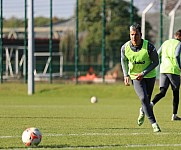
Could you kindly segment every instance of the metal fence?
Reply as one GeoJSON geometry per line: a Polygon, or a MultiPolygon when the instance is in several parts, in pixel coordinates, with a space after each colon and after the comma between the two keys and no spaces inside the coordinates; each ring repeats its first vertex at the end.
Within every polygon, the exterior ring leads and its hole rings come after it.
{"type": "MultiPolygon", "coordinates": [[[[150,22],[152,29],[148,34],[145,29],[143,32],[146,38],[147,34],[151,35],[151,40],[156,47],[158,49],[162,42],[167,39],[172,37],[174,32],[180,28],[181,16],[181,0],[177,0],[173,1],[169,0],[125,0],[139,9],[139,15],[142,20],[142,30],[147,28],[146,24],[144,24],[144,21],[150,22]]],[[[58,0],[52,0],[53,4],[52,8],[53,12],[53,17],[63,18],[63,21],[53,23],[53,39],[59,40],[59,50],[63,55],[62,57],[63,63],[61,76],[59,76],[59,79],[68,79],[72,80],[75,76],[75,65],[76,31],[76,5],[79,0],[69,0],[61,2],[58,0]]],[[[79,59],[78,66],[78,76],[85,76],[90,68],[93,67],[94,71],[98,77],[102,78],[102,58],[105,57],[104,72],[106,77],[111,78],[114,72],[114,71],[119,73],[116,77],[116,79],[122,79],[122,73],[120,69],[120,56],[111,52],[107,52],[103,57],[101,51],[103,47],[98,47],[94,45],[87,51],[84,53],[83,51],[81,55],[78,55],[79,59]]],[[[11,17],[16,20],[20,19],[24,20],[25,8],[25,0],[21,0],[19,3],[13,4],[11,0],[1,0],[1,10],[2,15],[1,17],[5,20],[11,17]]],[[[19,28],[17,24],[13,24],[11,28],[3,27],[3,38],[16,39],[24,39],[24,27],[20,27],[19,28]]],[[[46,17],[50,17],[50,0],[34,0],[35,13],[35,17],[42,16],[46,17]]],[[[44,38],[49,39],[50,35],[50,26],[46,24],[46,25],[39,27],[35,26],[35,38],[44,38]]],[[[4,68],[3,73],[5,75],[12,74],[9,72],[16,72],[16,70],[12,68],[12,70],[4,68]]],[[[79,41],[86,36],[86,33],[79,32],[79,41]]],[[[106,15],[111,15],[111,14],[106,6],[106,15]]],[[[116,46],[115,50],[119,52],[121,45],[120,46],[116,46]]],[[[46,49],[48,49],[49,40],[45,45],[46,49]]],[[[100,25],[100,30],[96,31],[101,33],[102,29],[102,25],[100,25]]],[[[101,15],[102,11],[102,7],[101,5],[99,12],[101,15]]],[[[79,45],[79,49],[83,47],[83,45],[79,45]]],[[[2,62],[7,65],[5,60],[2,62]]],[[[79,26],[81,23],[79,21],[79,26]]],[[[105,47],[107,46],[105,42],[105,47]]],[[[10,59],[9,61],[14,61],[10,59]]],[[[102,2],[104,1],[100,0],[102,2]]]]}

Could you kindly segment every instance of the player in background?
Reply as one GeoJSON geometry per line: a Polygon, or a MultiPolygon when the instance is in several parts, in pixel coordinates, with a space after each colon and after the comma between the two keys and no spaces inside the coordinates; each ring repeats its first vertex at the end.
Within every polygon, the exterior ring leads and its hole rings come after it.
{"type": "Polygon", "coordinates": [[[134,89],[140,100],[142,105],[138,119],[138,125],[140,126],[144,123],[145,113],[153,128],[153,132],[161,132],[160,128],[156,121],[153,111],[150,105],[150,101],[154,86],[156,78],[156,70],[155,68],[159,63],[158,55],[156,50],[154,46],[148,41],[141,38],[142,34],[141,32],[141,28],[139,24],[134,25],[130,26],[130,38],[131,40],[125,43],[121,48],[121,64],[124,76],[124,82],[127,87],[131,84],[129,82],[130,78],[131,78],[134,89]]]}
{"type": "Polygon", "coordinates": [[[181,63],[180,59],[181,49],[181,29],[175,33],[174,38],[175,39],[172,39],[166,40],[161,46],[158,51],[158,53],[160,60],[160,78],[159,82],[160,89],[160,93],[156,94],[154,98],[151,103],[152,106],[154,106],[159,100],[165,96],[169,86],[170,84],[172,89],[173,95],[173,114],[171,118],[171,120],[181,120],[181,118],[177,116],[179,102],[179,98],[180,80],[181,63]]]}

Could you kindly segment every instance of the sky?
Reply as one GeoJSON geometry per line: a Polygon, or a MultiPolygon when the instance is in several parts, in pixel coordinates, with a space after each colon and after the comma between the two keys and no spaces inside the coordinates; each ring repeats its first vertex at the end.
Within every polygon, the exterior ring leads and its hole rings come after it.
{"type": "MultiPolygon", "coordinates": [[[[52,0],[53,6],[53,17],[55,16],[59,18],[63,18],[66,19],[71,17],[72,16],[73,16],[75,8],[76,0],[52,0]]],[[[3,0],[3,16],[6,20],[7,19],[13,16],[17,18],[24,18],[24,1],[26,0],[3,0]]],[[[50,5],[50,0],[34,0],[34,17],[40,16],[49,17],[50,15],[50,8],[49,3],[50,5]]],[[[140,12],[150,3],[156,0],[133,0],[133,4],[140,9],[140,12]]],[[[129,1],[131,0],[127,0],[125,1],[129,1]]]]}
{"type": "MultiPolygon", "coordinates": [[[[53,16],[56,16],[60,18],[66,18],[64,19],[71,17],[74,13],[75,8],[76,0],[52,0],[53,10],[53,16]]],[[[24,18],[24,1],[26,0],[3,0],[3,16],[6,20],[7,19],[13,16],[19,18],[24,18]]],[[[50,8],[49,3],[50,5],[50,0],[34,0],[34,16],[42,16],[49,17],[50,15],[50,8]]]]}

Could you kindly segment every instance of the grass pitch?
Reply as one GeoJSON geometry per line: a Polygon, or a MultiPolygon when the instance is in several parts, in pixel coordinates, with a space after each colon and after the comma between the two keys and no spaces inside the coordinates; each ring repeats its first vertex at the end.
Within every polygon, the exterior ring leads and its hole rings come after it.
{"type": "MultiPolygon", "coordinates": [[[[155,149],[171,149],[181,149],[181,121],[171,121],[172,109],[172,94],[169,88],[167,95],[154,108],[154,113],[162,131],[161,133],[154,133],[148,120],[146,117],[144,123],[140,128],[137,124],[137,120],[140,104],[137,96],[134,91],[133,86],[127,87],[122,84],[82,84],[78,85],[70,84],[57,84],[35,83],[35,94],[31,96],[27,96],[27,84],[13,83],[4,83],[0,85],[0,149],[26,149],[21,139],[21,136],[24,130],[29,127],[37,127],[42,133],[42,141],[36,149],[73,149],[77,150],[90,149],[116,150],[121,149],[155,149]],[[98,103],[93,104],[89,101],[91,96],[98,96],[98,103]]],[[[153,95],[158,92],[158,86],[156,83],[153,95]]],[[[180,110],[179,108],[179,113],[181,116],[180,110]]]]}

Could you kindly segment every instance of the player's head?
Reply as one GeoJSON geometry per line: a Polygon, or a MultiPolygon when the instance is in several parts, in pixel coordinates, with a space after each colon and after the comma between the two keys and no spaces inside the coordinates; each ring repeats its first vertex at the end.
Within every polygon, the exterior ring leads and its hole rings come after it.
{"type": "Polygon", "coordinates": [[[130,31],[133,30],[138,30],[141,34],[141,26],[138,24],[134,24],[130,26],[130,31]]]}
{"type": "Polygon", "coordinates": [[[141,37],[142,35],[141,30],[141,26],[138,24],[133,24],[135,25],[131,25],[130,28],[130,37],[131,41],[134,46],[137,46],[141,44],[141,37]]]}
{"type": "Polygon", "coordinates": [[[176,37],[174,38],[180,41],[181,41],[181,29],[179,29],[175,34],[174,36],[176,37]]]}

